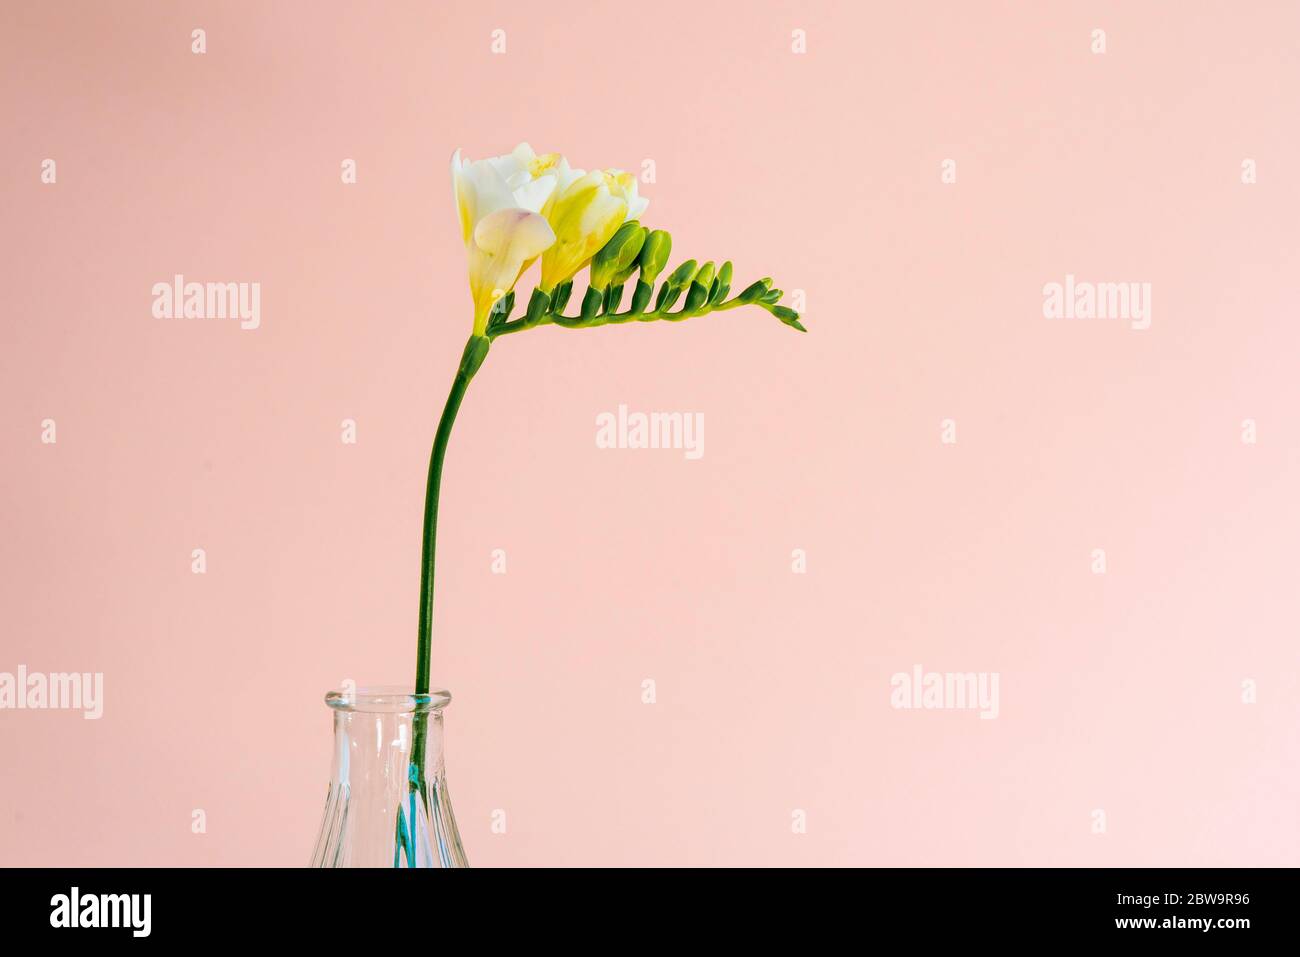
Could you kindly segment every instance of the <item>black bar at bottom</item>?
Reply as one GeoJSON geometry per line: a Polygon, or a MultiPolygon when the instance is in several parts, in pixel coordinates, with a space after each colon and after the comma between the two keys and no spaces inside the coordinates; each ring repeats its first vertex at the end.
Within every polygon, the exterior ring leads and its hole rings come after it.
{"type": "Polygon", "coordinates": [[[549,937],[552,944],[618,940],[627,935],[669,943],[668,933],[737,938],[847,933],[861,944],[883,934],[921,935],[927,945],[946,940],[977,942],[1107,939],[1184,944],[1198,938],[1226,945],[1277,937],[1295,939],[1296,870],[1286,869],[1116,869],[554,870],[475,870],[455,872],[327,871],[256,869],[47,869],[0,869],[0,911],[7,942],[30,936],[71,937],[84,946],[109,940],[217,943],[281,938],[298,943],[402,945],[445,940],[448,932],[498,944],[503,937],[549,937]]]}

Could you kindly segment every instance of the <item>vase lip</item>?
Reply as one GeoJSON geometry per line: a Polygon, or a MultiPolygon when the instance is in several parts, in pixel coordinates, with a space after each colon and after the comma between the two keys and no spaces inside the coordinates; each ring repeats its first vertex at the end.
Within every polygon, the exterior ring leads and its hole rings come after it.
{"type": "Polygon", "coordinates": [[[364,686],[353,689],[335,689],[325,694],[325,703],[335,711],[355,713],[416,713],[439,712],[451,701],[451,694],[445,690],[431,690],[427,693],[417,694],[408,686],[364,686]]]}

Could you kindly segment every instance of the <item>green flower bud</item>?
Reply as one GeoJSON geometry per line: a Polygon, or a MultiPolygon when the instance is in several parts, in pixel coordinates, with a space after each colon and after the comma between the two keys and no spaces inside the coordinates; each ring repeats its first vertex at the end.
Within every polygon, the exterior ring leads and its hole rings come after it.
{"type": "Polygon", "coordinates": [[[603,299],[603,312],[607,314],[616,312],[621,302],[624,287],[622,283],[617,283],[612,285],[605,291],[603,299]]]}
{"type": "Polygon", "coordinates": [[[593,318],[597,313],[603,301],[604,296],[602,291],[592,286],[587,289],[582,302],[580,313],[580,319],[585,320],[593,318]]]}
{"type": "Polygon", "coordinates": [[[539,288],[535,288],[532,293],[525,316],[525,322],[531,326],[536,325],[545,314],[550,304],[550,297],[539,288]]]}
{"type": "Polygon", "coordinates": [[[723,301],[730,289],[733,267],[731,261],[725,261],[719,272],[715,285],[710,295],[710,303],[717,303],[723,301]]]}
{"type": "Polygon", "coordinates": [[[640,252],[644,247],[644,243],[650,231],[641,226],[638,231],[624,247],[620,258],[619,267],[613,279],[613,284],[624,285],[640,267],[640,252]]]}
{"type": "Polygon", "coordinates": [[[699,270],[693,278],[695,282],[697,282],[704,286],[707,291],[711,286],[715,276],[715,264],[711,261],[707,261],[699,270]]]}
{"type": "Polygon", "coordinates": [[[634,220],[621,225],[613,236],[593,257],[591,265],[591,285],[603,291],[616,281],[621,272],[634,270],[648,231],[634,220]]]}
{"type": "Polygon", "coordinates": [[[683,286],[671,284],[669,281],[661,286],[659,298],[656,308],[657,311],[666,311],[672,308],[680,296],[683,290],[683,286]]]}
{"type": "Polygon", "coordinates": [[[672,243],[670,234],[663,230],[653,230],[648,235],[640,251],[639,260],[642,280],[653,285],[665,266],[671,251],[672,243]]]}
{"type": "Polygon", "coordinates": [[[764,296],[767,291],[770,280],[766,279],[762,279],[753,283],[742,291],[737,298],[741,303],[749,304],[759,301],[764,296]]]}
{"type": "Polygon", "coordinates": [[[653,285],[642,278],[637,284],[631,302],[630,311],[635,314],[643,314],[650,301],[653,291],[653,285]]]}
{"type": "Polygon", "coordinates": [[[667,285],[679,289],[687,284],[695,274],[697,270],[697,261],[693,260],[688,260],[677,267],[670,275],[666,281],[667,285]]]}
{"type": "Polygon", "coordinates": [[[771,308],[771,313],[783,322],[799,331],[806,332],[805,328],[799,321],[799,314],[794,310],[785,306],[777,305],[771,308]]]}
{"type": "Polygon", "coordinates": [[[568,280],[558,285],[552,290],[551,297],[551,311],[554,313],[561,313],[567,304],[571,295],[572,289],[572,280],[568,280]]]}
{"type": "Polygon", "coordinates": [[[692,281],[683,307],[683,311],[688,312],[694,312],[698,309],[707,301],[709,294],[709,287],[697,280],[692,281]]]}
{"type": "Polygon", "coordinates": [[[638,263],[634,262],[632,265],[617,273],[614,278],[613,283],[619,285],[625,285],[628,281],[636,272],[638,268],[638,263]]]}
{"type": "Polygon", "coordinates": [[[669,293],[672,287],[670,283],[665,282],[660,288],[655,303],[655,311],[659,312],[663,310],[669,293]]]}

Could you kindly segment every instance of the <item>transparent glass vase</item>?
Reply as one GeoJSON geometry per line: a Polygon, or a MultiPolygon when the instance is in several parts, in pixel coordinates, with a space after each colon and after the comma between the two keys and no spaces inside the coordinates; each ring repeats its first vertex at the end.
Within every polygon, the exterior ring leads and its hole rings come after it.
{"type": "Polygon", "coordinates": [[[333,712],[334,742],[331,776],[323,818],[311,861],[312,867],[468,867],[447,791],[443,746],[443,710],[452,698],[443,690],[417,695],[404,688],[378,687],[328,693],[324,699],[333,712]]]}

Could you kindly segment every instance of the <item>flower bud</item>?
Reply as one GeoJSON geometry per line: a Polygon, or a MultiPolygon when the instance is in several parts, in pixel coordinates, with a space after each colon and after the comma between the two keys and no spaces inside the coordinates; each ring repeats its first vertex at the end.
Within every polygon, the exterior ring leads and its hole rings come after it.
{"type": "Polygon", "coordinates": [[[655,311],[660,312],[665,310],[669,292],[673,289],[670,283],[666,282],[661,285],[655,301],[655,311]]]}
{"type": "Polygon", "coordinates": [[[620,274],[634,270],[648,231],[633,220],[621,225],[611,238],[593,257],[591,265],[591,285],[599,289],[604,290],[617,281],[620,274]]]}
{"type": "Polygon", "coordinates": [[[656,305],[656,312],[664,312],[670,309],[676,302],[680,296],[684,288],[680,285],[675,285],[670,282],[666,282],[660,287],[660,291],[656,305]]]}
{"type": "Polygon", "coordinates": [[[791,308],[780,305],[772,306],[771,313],[785,324],[790,326],[800,331],[806,331],[805,327],[799,322],[799,313],[791,308]]]}
{"type": "Polygon", "coordinates": [[[671,251],[672,243],[670,234],[663,230],[653,230],[647,236],[640,252],[639,261],[642,281],[653,285],[665,266],[671,251]]]}
{"type": "Polygon", "coordinates": [[[642,278],[636,285],[631,303],[630,310],[633,314],[643,314],[653,294],[653,285],[642,278]]]}
{"type": "Polygon", "coordinates": [[[550,297],[539,289],[535,288],[532,293],[524,319],[527,325],[534,326],[539,322],[546,312],[550,304],[550,297]]]}
{"type": "Polygon", "coordinates": [[[693,280],[687,294],[683,309],[686,313],[693,312],[700,308],[708,299],[710,286],[704,284],[697,280],[693,280]]]}
{"type": "Polygon", "coordinates": [[[726,261],[720,269],[710,296],[710,303],[718,303],[724,300],[730,288],[733,270],[732,261],[726,261]]]}
{"type": "Polygon", "coordinates": [[[620,305],[624,288],[622,283],[615,283],[606,290],[603,297],[603,306],[602,311],[607,314],[615,313],[620,305]]]}
{"type": "Polygon", "coordinates": [[[677,267],[670,275],[666,281],[666,285],[679,290],[688,283],[695,274],[697,270],[697,261],[693,260],[688,260],[677,267]]]}
{"type": "Polygon", "coordinates": [[[753,283],[742,291],[737,298],[741,303],[748,304],[760,301],[767,292],[771,281],[769,278],[764,278],[753,283]]]}
{"type": "Polygon", "coordinates": [[[561,313],[567,304],[571,295],[572,289],[572,280],[566,280],[555,287],[551,294],[551,308],[553,313],[561,313]]]}
{"type": "Polygon", "coordinates": [[[595,317],[601,306],[604,298],[603,292],[593,287],[588,287],[583,299],[580,312],[580,318],[583,320],[588,320],[595,317]]]}

